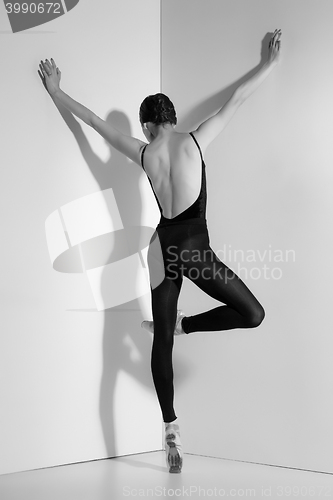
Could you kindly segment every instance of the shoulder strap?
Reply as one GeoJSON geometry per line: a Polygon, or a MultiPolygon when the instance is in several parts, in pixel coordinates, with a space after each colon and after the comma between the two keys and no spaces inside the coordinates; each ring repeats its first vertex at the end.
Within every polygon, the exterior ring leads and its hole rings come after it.
{"type": "MultiPolygon", "coordinates": [[[[153,185],[148,175],[146,174],[156,200],[159,207],[159,209],[162,215],[162,208],[157,197],[153,187],[153,185]]],[[[148,144],[146,144],[143,148],[141,154],[141,164],[143,169],[144,169],[143,158],[144,153],[146,148],[148,144]]]]}
{"type": "Polygon", "coordinates": [[[203,157],[201,149],[195,137],[191,131],[190,133],[189,133],[194,140],[199,150],[202,161],[203,161],[203,157]]]}
{"type": "Polygon", "coordinates": [[[144,153],[147,146],[147,143],[143,148],[141,154],[141,165],[144,170],[143,157],[144,153]]]}

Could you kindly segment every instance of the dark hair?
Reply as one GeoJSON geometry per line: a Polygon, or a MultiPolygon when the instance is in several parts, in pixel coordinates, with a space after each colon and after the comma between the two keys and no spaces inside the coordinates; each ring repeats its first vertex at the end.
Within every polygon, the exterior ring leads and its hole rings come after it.
{"type": "Polygon", "coordinates": [[[141,124],[151,122],[157,125],[165,123],[177,124],[177,119],[175,109],[173,104],[169,98],[165,95],[161,93],[156,94],[147,96],[141,104],[139,114],[140,122],[141,124]]]}

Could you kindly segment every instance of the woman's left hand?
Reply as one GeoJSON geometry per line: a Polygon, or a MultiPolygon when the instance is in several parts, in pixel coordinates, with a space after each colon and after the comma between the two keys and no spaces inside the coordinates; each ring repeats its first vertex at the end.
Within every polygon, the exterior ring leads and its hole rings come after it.
{"type": "Polygon", "coordinates": [[[61,71],[57,67],[54,60],[51,57],[51,63],[46,59],[44,63],[42,60],[39,66],[41,71],[38,71],[40,77],[42,81],[44,86],[51,96],[61,87],[59,85],[61,77],[61,71]]]}

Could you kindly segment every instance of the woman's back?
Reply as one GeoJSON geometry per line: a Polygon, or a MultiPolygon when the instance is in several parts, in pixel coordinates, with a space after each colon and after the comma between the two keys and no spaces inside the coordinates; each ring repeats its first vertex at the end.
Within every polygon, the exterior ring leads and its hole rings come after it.
{"type": "Polygon", "coordinates": [[[201,193],[202,184],[204,175],[203,169],[204,165],[200,152],[199,147],[194,138],[191,134],[185,133],[180,133],[173,130],[154,139],[148,146],[144,148],[142,158],[142,164],[150,180],[164,218],[173,219],[177,217],[195,203],[201,193]]]}

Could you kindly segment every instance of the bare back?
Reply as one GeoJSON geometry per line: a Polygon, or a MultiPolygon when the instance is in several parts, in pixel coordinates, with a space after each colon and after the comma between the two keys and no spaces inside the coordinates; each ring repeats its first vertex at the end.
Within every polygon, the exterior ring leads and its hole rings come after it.
{"type": "Polygon", "coordinates": [[[176,217],[193,204],[198,197],[200,192],[202,175],[202,162],[199,150],[192,137],[187,133],[181,133],[173,131],[172,134],[162,138],[157,138],[145,148],[144,159],[144,168],[151,181],[155,193],[162,209],[164,218],[172,219],[176,217]]]}

